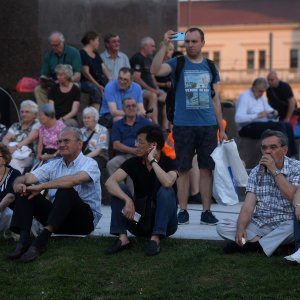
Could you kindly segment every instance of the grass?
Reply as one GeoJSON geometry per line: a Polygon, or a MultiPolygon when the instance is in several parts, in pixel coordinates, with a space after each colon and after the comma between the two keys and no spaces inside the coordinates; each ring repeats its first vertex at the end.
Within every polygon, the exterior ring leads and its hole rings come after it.
{"type": "MultiPolygon", "coordinates": [[[[279,256],[267,257],[260,253],[224,255],[222,251],[223,242],[213,241],[165,239],[162,243],[162,253],[155,257],[145,257],[144,252],[147,243],[145,239],[134,240],[132,249],[112,256],[106,256],[103,251],[114,241],[110,238],[59,238],[51,239],[48,249],[37,261],[26,264],[4,260],[0,260],[0,299],[92,299],[96,300],[105,299],[243,299],[300,299],[300,267],[294,267],[286,265],[279,256]]],[[[11,241],[1,240],[0,256],[4,257],[16,245],[11,241]]]]}

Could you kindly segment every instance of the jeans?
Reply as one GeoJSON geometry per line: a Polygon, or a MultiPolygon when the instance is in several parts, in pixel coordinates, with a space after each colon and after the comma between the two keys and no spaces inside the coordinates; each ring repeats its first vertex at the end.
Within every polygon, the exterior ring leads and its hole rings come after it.
{"type": "MultiPolygon", "coordinates": [[[[150,235],[158,235],[162,237],[166,237],[171,235],[175,233],[177,229],[178,224],[177,217],[177,200],[176,195],[173,188],[168,188],[160,187],[157,193],[156,198],[156,207],[155,212],[154,225],[152,231],[150,235]]],[[[111,218],[110,232],[112,235],[127,234],[128,229],[133,235],[138,236],[145,236],[136,231],[130,225],[131,221],[129,221],[123,216],[122,211],[125,205],[124,201],[112,195],[111,202],[111,207],[112,211],[111,218]]],[[[121,184],[120,187],[126,194],[132,198],[129,191],[127,186],[125,184],[121,184]]]]}
{"type": "Polygon", "coordinates": [[[92,102],[93,103],[100,104],[101,106],[102,102],[102,95],[99,89],[94,83],[87,81],[82,81],[81,84],[81,90],[84,92],[89,94],[91,98],[92,102]]]}

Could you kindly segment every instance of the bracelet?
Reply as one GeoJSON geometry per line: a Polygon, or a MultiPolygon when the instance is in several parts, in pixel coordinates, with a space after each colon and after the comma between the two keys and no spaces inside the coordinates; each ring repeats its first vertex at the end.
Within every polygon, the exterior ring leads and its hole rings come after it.
{"type": "Polygon", "coordinates": [[[150,165],[152,165],[155,161],[155,163],[159,163],[158,162],[155,158],[150,161],[150,165]]]}
{"type": "Polygon", "coordinates": [[[278,175],[281,174],[280,170],[277,169],[276,171],[272,173],[272,175],[274,178],[278,175]]]}

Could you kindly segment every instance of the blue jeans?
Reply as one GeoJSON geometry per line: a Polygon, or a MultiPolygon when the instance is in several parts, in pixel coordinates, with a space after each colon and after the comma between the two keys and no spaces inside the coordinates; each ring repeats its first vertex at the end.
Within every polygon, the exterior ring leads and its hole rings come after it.
{"type": "MultiPolygon", "coordinates": [[[[160,187],[157,193],[156,198],[156,204],[155,213],[154,224],[151,235],[158,235],[161,237],[166,237],[171,235],[175,233],[177,229],[178,224],[177,217],[177,200],[176,195],[173,188],[168,188],[160,187]]],[[[133,229],[130,225],[131,221],[129,221],[125,218],[121,212],[125,205],[124,201],[112,195],[111,200],[111,207],[112,211],[111,218],[110,233],[113,235],[127,234],[128,229],[133,235],[138,236],[146,236],[133,229]]],[[[125,184],[121,184],[120,187],[126,194],[132,198],[129,191],[127,186],[125,184]]]]}
{"type": "Polygon", "coordinates": [[[295,216],[294,219],[294,230],[295,246],[296,250],[300,249],[300,222],[295,216]]]}
{"type": "Polygon", "coordinates": [[[101,106],[102,102],[102,97],[101,93],[99,89],[94,83],[87,81],[82,81],[81,84],[81,90],[84,92],[89,94],[92,101],[92,103],[100,104],[101,106]]]}

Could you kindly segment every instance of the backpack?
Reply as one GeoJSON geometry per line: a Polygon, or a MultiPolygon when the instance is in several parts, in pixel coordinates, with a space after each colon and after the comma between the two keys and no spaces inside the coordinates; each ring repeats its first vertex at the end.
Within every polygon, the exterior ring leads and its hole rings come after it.
{"type": "MultiPolygon", "coordinates": [[[[175,78],[174,85],[172,84],[170,88],[168,90],[166,98],[166,110],[167,118],[172,124],[173,122],[174,117],[175,103],[176,87],[179,80],[180,74],[184,66],[184,64],[185,60],[183,55],[177,57],[177,63],[175,73],[175,78]]],[[[213,84],[216,78],[216,70],[214,62],[211,60],[206,58],[209,67],[212,74],[212,79],[210,83],[211,91],[211,96],[213,99],[215,95],[215,91],[213,87],[213,84]]]]}

